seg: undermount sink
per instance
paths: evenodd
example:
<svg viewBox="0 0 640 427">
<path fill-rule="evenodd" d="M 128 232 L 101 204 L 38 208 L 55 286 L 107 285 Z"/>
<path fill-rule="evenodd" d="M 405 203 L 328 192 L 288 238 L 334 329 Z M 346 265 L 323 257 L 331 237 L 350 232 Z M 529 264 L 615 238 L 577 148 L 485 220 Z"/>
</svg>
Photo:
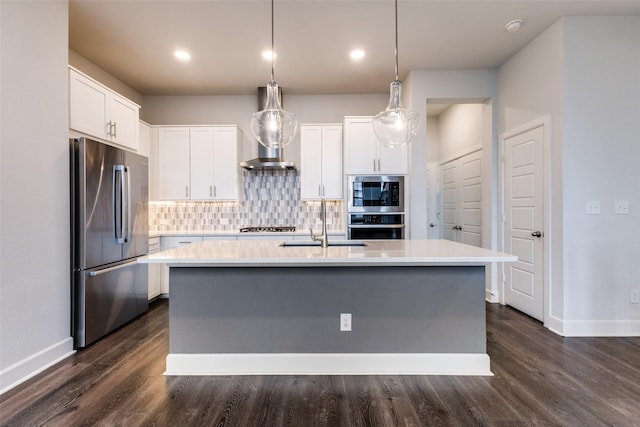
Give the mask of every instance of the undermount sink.
<svg viewBox="0 0 640 427">
<path fill-rule="evenodd" d="M 299 241 L 287 241 L 280 243 L 279 247 L 321 247 L 321 241 L 305 241 L 301 240 Z M 328 246 L 353 246 L 360 247 L 367 246 L 367 243 L 363 241 L 353 240 L 337 240 L 331 241 L 328 242 Z"/>
</svg>

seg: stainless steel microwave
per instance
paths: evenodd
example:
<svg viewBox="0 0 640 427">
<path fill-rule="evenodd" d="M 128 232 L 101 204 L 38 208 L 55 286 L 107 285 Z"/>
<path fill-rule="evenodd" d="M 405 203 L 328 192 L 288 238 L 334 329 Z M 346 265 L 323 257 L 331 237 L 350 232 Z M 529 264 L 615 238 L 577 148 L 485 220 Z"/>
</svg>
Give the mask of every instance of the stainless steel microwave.
<svg viewBox="0 0 640 427">
<path fill-rule="evenodd" d="M 385 213 L 388 212 L 404 212 L 404 176 L 363 176 L 355 175 L 349 176 L 348 185 L 348 212 L 358 213 L 365 212 Z"/>
</svg>

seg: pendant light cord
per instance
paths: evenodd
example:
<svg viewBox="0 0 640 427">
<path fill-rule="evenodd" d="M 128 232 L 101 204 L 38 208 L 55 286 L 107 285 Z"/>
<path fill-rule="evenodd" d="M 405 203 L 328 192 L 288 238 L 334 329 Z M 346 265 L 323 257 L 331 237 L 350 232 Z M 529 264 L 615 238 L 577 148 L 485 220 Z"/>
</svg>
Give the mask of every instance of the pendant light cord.
<svg viewBox="0 0 640 427">
<path fill-rule="evenodd" d="M 397 4 L 398 0 L 395 0 L 395 80 L 397 81 L 399 80 L 398 75 L 398 14 L 397 10 L 398 8 Z"/>
<path fill-rule="evenodd" d="M 271 81 L 275 81 L 274 74 L 275 74 L 274 69 L 274 58 L 275 54 L 274 49 L 274 0 L 272 0 L 271 3 L 271 57 Z"/>
</svg>

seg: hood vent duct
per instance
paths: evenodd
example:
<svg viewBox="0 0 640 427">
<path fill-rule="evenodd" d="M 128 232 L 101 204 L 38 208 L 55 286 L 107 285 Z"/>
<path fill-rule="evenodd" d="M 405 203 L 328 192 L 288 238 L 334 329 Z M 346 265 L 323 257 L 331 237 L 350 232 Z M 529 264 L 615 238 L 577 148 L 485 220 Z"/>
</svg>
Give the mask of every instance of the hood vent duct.
<svg viewBox="0 0 640 427">
<path fill-rule="evenodd" d="M 295 162 L 284 160 L 284 148 L 267 148 L 256 141 L 258 148 L 258 157 L 253 159 L 241 162 L 240 166 L 248 170 L 296 170 Z M 261 111 L 265 108 L 267 97 L 267 87 L 258 87 L 258 107 L 257 111 Z M 279 91 L 278 95 L 282 106 L 282 89 L 278 87 Z"/>
</svg>

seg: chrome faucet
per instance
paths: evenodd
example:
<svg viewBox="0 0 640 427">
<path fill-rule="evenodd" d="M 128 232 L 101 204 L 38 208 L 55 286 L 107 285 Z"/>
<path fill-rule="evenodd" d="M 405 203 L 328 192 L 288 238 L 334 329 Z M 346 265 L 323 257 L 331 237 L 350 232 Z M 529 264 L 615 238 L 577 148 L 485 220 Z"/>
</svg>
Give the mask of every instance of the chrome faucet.
<svg viewBox="0 0 640 427">
<path fill-rule="evenodd" d="M 321 235 L 317 236 L 313 234 L 313 230 L 314 229 L 310 228 L 311 237 L 312 241 L 321 241 L 321 247 L 325 248 L 328 247 L 328 237 L 326 225 L 327 221 L 326 220 L 326 202 L 322 198 L 320 207 L 321 213 L 322 231 Z"/>
</svg>

